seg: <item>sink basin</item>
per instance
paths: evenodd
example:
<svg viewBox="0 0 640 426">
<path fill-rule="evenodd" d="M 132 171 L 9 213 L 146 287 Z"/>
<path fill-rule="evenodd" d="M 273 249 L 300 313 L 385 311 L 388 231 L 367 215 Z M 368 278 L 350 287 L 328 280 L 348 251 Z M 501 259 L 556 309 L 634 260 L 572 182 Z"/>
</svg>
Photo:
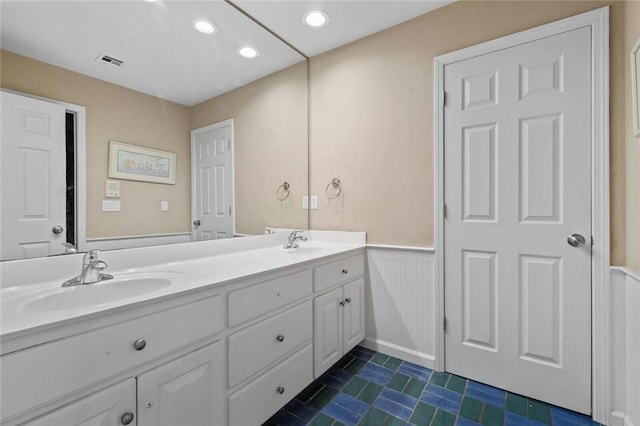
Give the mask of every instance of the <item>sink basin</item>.
<svg viewBox="0 0 640 426">
<path fill-rule="evenodd" d="M 152 273 L 135 273 L 118 275 L 114 279 L 91 284 L 63 288 L 59 287 L 55 290 L 48 290 L 45 294 L 33 295 L 23 306 L 23 312 L 37 312 L 66 310 L 81 307 L 95 306 L 155 293 L 187 278 L 182 274 L 171 272 L 154 272 Z"/>
</svg>

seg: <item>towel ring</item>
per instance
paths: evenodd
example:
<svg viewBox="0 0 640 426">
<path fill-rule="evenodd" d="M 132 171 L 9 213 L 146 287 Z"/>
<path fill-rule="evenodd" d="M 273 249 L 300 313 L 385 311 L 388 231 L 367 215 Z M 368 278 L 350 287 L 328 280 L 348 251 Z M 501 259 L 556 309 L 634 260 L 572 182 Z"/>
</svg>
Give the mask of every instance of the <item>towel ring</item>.
<svg viewBox="0 0 640 426">
<path fill-rule="evenodd" d="M 342 189 L 341 188 L 341 183 L 340 179 L 336 178 L 333 178 L 331 182 L 327 185 L 325 192 L 328 199 L 334 199 L 339 197 L 341 193 Z M 333 190 L 335 191 L 331 191 L 331 188 L 335 189 Z M 332 192 L 336 192 L 333 195 Z"/>
<path fill-rule="evenodd" d="M 288 197 L 290 193 L 290 184 L 286 181 L 276 189 L 276 196 L 279 201 L 283 201 L 288 198 Z"/>
</svg>

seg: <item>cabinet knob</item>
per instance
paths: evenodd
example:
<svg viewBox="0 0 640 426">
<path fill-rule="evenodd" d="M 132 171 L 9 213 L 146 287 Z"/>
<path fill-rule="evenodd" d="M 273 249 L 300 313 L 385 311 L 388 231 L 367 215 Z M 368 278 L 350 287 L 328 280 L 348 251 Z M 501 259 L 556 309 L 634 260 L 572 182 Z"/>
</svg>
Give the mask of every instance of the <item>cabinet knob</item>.
<svg viewBox="0 0 640 426">
<path fill-rule="evenodd" d="M 278 335 L 276 338 L 277 341 L 279 342 L 283 342 L 284 340 L 284 336 L 282 335 Z"/>
<path fill-rule="evenodd" d="M 346 303 L 350 303 L 351 301 L 351 299 L 350 298 L 346 298 L 345 301 Z"/>
<path fill-rule="evenodd" d="M 340 301 L 339 304 L 341 306 L 345 306 L 345 301 Z"/>
<path fill-rule="evenodd" d="M 134 419 L 134 414 L 130 412 L 125 412 L 121 417 L 121 423 L 124 425 L 129 425 Z"/>
<path fill-rule="evenodd" d="M 146 346 L 146 341 L 143 339 L 139 339 L 134 342 L 133 347 L 138 351 L 143 350 Z"/>
<path fill-rule="evenodd" d="M 276 390 L 278 394 L 284 394 L 285 390 L 286 389 L 282 386 L 278 386 Z"/>
<path fill-rule="evenodd" d="M 348 274 L 348 268 L 347 270 L 346 268 L 342 270 L 342 274 L 346 274 L 344 275 Z"/>
</svg>

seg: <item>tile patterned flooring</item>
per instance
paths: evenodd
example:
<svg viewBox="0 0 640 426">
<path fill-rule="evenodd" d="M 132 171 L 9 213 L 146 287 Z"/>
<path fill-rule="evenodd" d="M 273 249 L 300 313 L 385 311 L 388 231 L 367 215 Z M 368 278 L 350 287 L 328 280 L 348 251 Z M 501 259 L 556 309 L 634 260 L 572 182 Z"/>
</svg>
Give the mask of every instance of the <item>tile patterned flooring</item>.
<svg viewBox="0 0 640 426">
<path fill-rule="evenodd" d="M 447 373 L 434 372 L 429 369 L 357 346 L 322 376 L 311 384 L 262 426 L 350 426 L 355 425 L 376 426 L 381 425 L 458 426 L 540 426 L 544 425 L 561 426 L 599 425 L 589 417 Z"/>
</svg>

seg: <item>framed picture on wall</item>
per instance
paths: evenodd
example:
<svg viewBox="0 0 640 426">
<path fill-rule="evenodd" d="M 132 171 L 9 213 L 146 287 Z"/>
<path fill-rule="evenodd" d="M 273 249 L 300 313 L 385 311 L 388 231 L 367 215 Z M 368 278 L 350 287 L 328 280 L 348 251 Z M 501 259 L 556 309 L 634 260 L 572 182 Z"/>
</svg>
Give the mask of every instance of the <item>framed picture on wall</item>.
<svg viewBox="0 0 640 426">
<path fill-rule="evenodd" d="M 125 143 L 111 140 L 109 143 L 109 153 L 108 176 L 110 178 L 141 181 L 166 184 L 175 184 L 176 154 L 174 153 Z"/>
<path fill-rule="evenodd" d="M 640 40 L 639 38 L 631 52 L 631 61 L 632 73 L 631 75 L 632 81 L 633 125 L 634 127 L 633 132 L 636 137 L 640 136 Z"/>
</svg>

